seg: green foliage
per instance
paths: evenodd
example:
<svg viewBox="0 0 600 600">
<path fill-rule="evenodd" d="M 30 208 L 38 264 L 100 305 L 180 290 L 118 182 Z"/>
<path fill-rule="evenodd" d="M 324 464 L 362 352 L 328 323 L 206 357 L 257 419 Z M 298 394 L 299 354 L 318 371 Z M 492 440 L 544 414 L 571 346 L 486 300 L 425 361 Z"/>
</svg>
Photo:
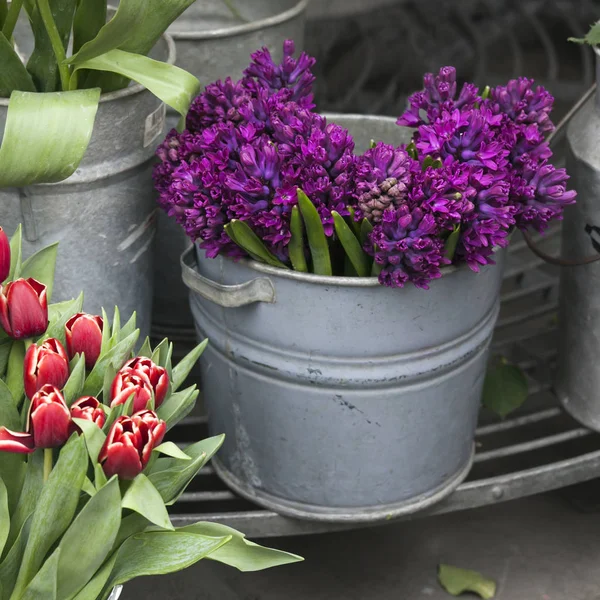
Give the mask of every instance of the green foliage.
<svg viewBox="0 0 600 600">
<path fill-rule="evenodd" d="M 495 597 L 496 589 L 496 583 L 492 580 L 475 571 L 463 569 L 445 564 L 439 564 L 438 579 L 443 588 L 450 594 L 454 596 L 458 596 L 464 593 L 469 592 L 477 594 L 484 600 L 490 600 Z"/>
</svg>

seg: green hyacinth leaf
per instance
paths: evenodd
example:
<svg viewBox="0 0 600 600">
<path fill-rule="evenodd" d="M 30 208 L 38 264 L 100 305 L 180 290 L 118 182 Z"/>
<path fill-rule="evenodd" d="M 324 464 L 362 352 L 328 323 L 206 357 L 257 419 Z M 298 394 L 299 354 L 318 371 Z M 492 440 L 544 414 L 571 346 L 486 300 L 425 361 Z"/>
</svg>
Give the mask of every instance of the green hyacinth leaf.
<svg viewBox="0 0 600 600">
<path fill-rule="evenodd" d="M 361 245 L 366 244 L 369 240 L 369 236 L 373 229 L 373 226 L 369 220 L 364 217 L 360 225 L 360 237 Z"/>
<path fill-rule="evenodd" d="M 291 216 L 291 221 L 290 225 L 291 235 L 290 241 L 288 245 L 289 256 L 294 270 L 301 272 L 308 272 L 308 266 L 306 260 L 304 249 L 304 227 L 302 217 L 297 206 L 293 206 Z"/>
<path fill-rule="evenodd" d="M 312 270 L 314 274 L 332 276 L 332 268 L 329 248 L 320 215 L 314 205 L 302 190 L 298 189 L 297 192 L 299 209 L 304 221 L 305 226 L 312 259 Z"/>
<path fill-rule="evenodd" d="M 353 206 L 347 207 L 350 216 L 346 218 L 346 220 L 353 230 L 356 237 L 361 241 L 361 223 L 355 220 L 355 216 L 356 212 Z"/>
<path fill-rule="evenodd" d="M 13 92 L 10 98 L 5 129 L 0 152 L 0 187 L 22 187 L 38 183 L 52 183 L 64 180 L 74 173 L 83 157 L 92 134 L 100 93 L 98 88 L 68 92 L 45 93 Z"/>
<path fill-rule="evenodd" d="M 233 231 L 234 237 L 231 238 L 236 244 L 253 256 L 258 258 L 260 261 L 279 268 L 289 268 L 280 261 L 265 247 L 263 243 L 245 221 L 233 220 L 225 228 L 228 235 L 230 230 Z"/>
<path fill-rule="evenodd" d="M 460 228 L 460 224 L 454 226 L 454 228 L 447 239 L 446 238 L 444 249 L 445 253 L 445 257 L 449 259 L 449 260 L 453 260 L 456 250 L 460 236 L 461 231 Z"/>
<path fill-rule="evenodd" d="M 348 225 L 340 214 L 332 210 L 332 215 L 334 219 L 335 230 L 347 256 L 359 277 L 367 277 L 370 273 L 371 263 L 370 259 L 364 251 L 360 243 Z"/>
<path fill-rule="evenodd" d="M 35 92 L 36 89 L 29 73 L 12 45 L 0 31 L 0 64 L 3 66 L 0 70 L 0 97 L 4 98 L 9 97 L 14 90 Z"/>
<path fill-rule="evenodd" d="M 192 100 L 196 97 L 200 89 L 200 84 L 197 78 L 181 68 L 140 55 L 118 49 L 114 49 L 102 55 L 77 63 L 74 70 L 74 76 L 79 69 L 87 69 L 97 71 L 105 71 L 122 75 L 141 84 L 162 101 L 185 117 Z M 75 75 L 72 79 L 73 86 L 77 83 Z"/>
<path fill-rule="evenodd" d="M 467 592 L 471 592 L 477 594 L 484 600 L 490 600 L 495 597 L 496 589 L 496 583 L 492 580 L 475 571 L 463 569 L 445 564 L 439 564 L 438 579 L 442 587 L 450 594 L 454 596 L 458 596 Z"/>
<path fill-rule="evenodd" d="M 500 364 L 493 365 L 489 367 L 485 377 L 482 402 L 484 406 L 502 418 L 504 418 L 519 408 L 526 400 L 528 396 L 528 384 L 526 376 L 518 366 L 501 361 Z"/>
</svg>

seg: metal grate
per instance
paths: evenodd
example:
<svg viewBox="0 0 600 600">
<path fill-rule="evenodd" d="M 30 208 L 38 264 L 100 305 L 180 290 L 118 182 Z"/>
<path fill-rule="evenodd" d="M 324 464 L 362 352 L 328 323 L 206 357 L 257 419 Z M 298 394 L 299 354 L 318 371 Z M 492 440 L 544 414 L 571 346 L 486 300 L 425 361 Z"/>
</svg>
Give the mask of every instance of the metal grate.
<svg viewBox="0 0 600 600">
<path fill-rule="evenodd" d="M 476 454 L 473 467 L 467 480 L 448 498 L 439 504 L 410 518 L 472 508 L 561 488 L 600 476 L 600 435 L 580 426 L 561 409 L 551 391 L 552 371 L 556 345 L 557 272 L 529 252 L 523 240 L 518 238 L 511 244 L 502 293 L 502 309 L 494 337 L 492 353 L 502 354 L 519 365 L 526 373 L 530 383 L 530 395 L 521 414 L 501 422 L 482 409 L 476 437 Z M 333 524 L 294 520 L 263 510 L 229 491 L 209 465 L 195 479 L 173 510 L 173 522 L 180 525 L 200 520 L 215 521 L 241 529 L 251 537 L 268 537 L 326 532 L 356 527 L 352 524 Z M 172 432 L 174 441 L 184 444 L 208 435 L 205 417 L 191 417 Z M 560 228 L 555 228 L 537 242 L 548 252 L 558 252 Z"/>
</svg>

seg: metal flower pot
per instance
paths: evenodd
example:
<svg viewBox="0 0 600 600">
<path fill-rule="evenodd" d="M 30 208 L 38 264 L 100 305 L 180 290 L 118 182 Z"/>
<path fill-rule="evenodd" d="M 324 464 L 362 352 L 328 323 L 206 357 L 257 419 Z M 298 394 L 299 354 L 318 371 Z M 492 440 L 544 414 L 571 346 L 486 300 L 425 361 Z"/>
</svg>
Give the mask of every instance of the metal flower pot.
<svg viewBox="0 0 600 600">
<path fill-rule="evenodd" d="M 401 290 L 381 287 L 376 278 L 326 277 L 273 268 L 251 260 L 205 259 L 203 251 L 189 251 L 182 257 L 183 279 L 192 291 L 191 304 L 199 338 L 209 337 L 210 343 L 201 360 L 203 388 L 211 432 L 225 432 L 226 442 L 213 464 L 224 481 L 237 492 L 263 506 L 293 517 L 330 521 L 363 522 L 383 520 L 425 508 L 447 496 L 465 477 L 471 465 L 475 430 L 490 341 L 498 312 L 504 253 L 497 255 L 498 264 L 475 274 L 467 268 L 447 268 L 443 277 L 433 282 L 428 292 L 410 286 Z M 363 151 L 371 138 L 400 144 L 407 135 L 388 118 L 332 115 L 330 119 L 349 128 Z"/>
<path fill-rule="evenodd" d="M 561 269 L 560 283 L 558 365 L 556 384 L 556 391 L 565 409 L 580 422 L 593 429 L 600 431 L 600 367 L 598 360 L 600 353 L 600 262 L 586 265 Z M 593 255 L 597 250 L 600 230 L 600 207 L 598 201 L 600 193 L 600 94 L 597 90 L 595 94 L 573 118 L 567 130 L 567 170 L 571 177 L 570 186 L 578 192 L 576 204 L 566 207 L 562 235 L 562 256 L 567 259 L 579 259 L 583 256 Z M 595 48 L 597 59 L 597 81 L 600 81 L 600 52 Z"/>
<path fill-rule="evenodd" d="M 192 4 L 170 28 L 169 32 L 176 42 L 177 52 L 177 65 L 198 77 L 203 86 L 228 76 L 239 78 L 249 63 L 251 53 L 263 46 L 267 46 L 278 60 L 281 59 L 283 42 L 287 39 L 294 39 L 298 51 L 303 48 L 305 15 L 308 0 L 254 0 L 250 2 L 234 1 L 233 5 L 243 20 L 234 15 L 223 0 L 209 0 Z M 156 257 L 155 278 L 160 284 L 155 288 L 153 321 L 157 333 L 171 337 L 185 337 L 184 329 L 193 330 L 193 322 L 189 309 L 187 290 L 181 281 L 179 266 L 179 255 L 191 244 L 181 227 L 161 211 L 158 220 L 157 244 L 159 249 Z M 170 113 L 167 118 L 169 127 L 175 127 L 179 117 Z"/>
<path fill-rule="evenodd" d="M 0 189 L 0 223 L 10 234 L 22 222 L 24 254 L 28 255 L 54 242 L 60 242 L 56 271 L 53 301 L 75 298 L 83 289 L 85 296 L 84 309 L 97 314 L 103 306 L 111 315 L 114 306 L 118 304 L 123 318 L 128 318 L 135 310 L 142 337 L 150 333 L 153 285 L 153 244 L 157 211 L 151 173 L 155 148 L 165 133 L 165 105 L 138 83 L 124 89 L 102 95 L 90 144 L 80 166 L 72 176 L 61 183 Z M 173 63 L 175 58 L 175 45 L 168 36 L 163 36 L 152 53 L 153 58 Z M 0 99 L 0 137 L 6 123 L 8 99 Z"/>
</svg>

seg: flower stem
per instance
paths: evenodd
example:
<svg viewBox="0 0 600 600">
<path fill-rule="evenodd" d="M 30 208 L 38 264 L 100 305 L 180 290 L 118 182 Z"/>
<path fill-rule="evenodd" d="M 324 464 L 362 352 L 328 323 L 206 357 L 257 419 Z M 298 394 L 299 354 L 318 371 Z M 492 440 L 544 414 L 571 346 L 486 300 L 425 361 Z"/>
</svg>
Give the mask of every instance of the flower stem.
<svg viewBox="0 0 600 600">
<path fill-rule="evenodd" d="M 10 5 L 2 31 L 3 35 L 10 41 L 23 4 L 23 0 L 12 0 Z"/>
<path fill-rule="evenodd" d="M 28 338 L 24 339 L 25 352 L 27 352 L 27 351 L 32 344 L 34 343 L 32 338 Z"/>
<path fill-rule="evenodd" d="M 50 8 L 48 0 L 37 0 L 38 8 L 56 58 L 59 70 L 62 90 L 69 91 L 70 75 L 69 67 L 63 63 L 66 59 L 66 55 L 64 47 Z"/>
<path fill-rule="evenodd" d="M 43 482 L 45 483 L 48 479 L 53 466 L 53 452 L 52 448 L 45 448 L 44 451 Z"/>
</svg>

